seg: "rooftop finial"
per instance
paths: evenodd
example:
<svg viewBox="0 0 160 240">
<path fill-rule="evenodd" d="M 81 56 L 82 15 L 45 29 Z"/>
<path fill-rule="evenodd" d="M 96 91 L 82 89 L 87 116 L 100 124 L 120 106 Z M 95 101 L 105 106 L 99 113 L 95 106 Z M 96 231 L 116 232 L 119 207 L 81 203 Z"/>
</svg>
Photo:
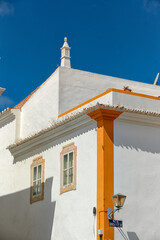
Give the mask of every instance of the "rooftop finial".
<svg viewBox="0 0 160 240">
<path fill-rule="evenodd" d="M 68 44 L 67 41 L 67 37 L 64 38 L 64 43 L 61 49 L 61 66 L 70 68 L 71 67 L 70 58 L 71 58 L 70 55 L 70 49 L 71 49 Z"/>
</svg>

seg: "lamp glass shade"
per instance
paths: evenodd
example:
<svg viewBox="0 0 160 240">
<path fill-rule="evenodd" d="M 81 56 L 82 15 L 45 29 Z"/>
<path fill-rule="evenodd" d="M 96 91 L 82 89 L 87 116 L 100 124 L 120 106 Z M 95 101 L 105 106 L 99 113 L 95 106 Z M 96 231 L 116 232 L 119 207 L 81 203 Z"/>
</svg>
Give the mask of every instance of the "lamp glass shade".
<svg viewBox="0 0 160 240">
<path fill-rule="evenodd" d="M 113 203 L 116 208 L 122 208 L 124 204 L 126 197 L 126 196 L 121 194 L 117 194 L 112 196 Z"/>
</svg>

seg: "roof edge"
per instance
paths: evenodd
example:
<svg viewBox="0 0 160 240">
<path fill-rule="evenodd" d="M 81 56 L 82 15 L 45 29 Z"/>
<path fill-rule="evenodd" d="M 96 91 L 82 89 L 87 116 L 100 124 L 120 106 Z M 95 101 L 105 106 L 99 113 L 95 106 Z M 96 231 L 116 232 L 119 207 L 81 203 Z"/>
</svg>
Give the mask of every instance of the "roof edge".
<svg viewBox="0 0 160 240">
<path fill-rule="evenodd" d="M 33 91 L 24 99 L 13 108 L 15 109 L 19 109 L 20 111 L 25 104 L 32 96 L 32 94 L 33 96 L 35 92 L 44 84 L 45 84 L 46 81 L 56 72 L 58 68 L 56 68 L 56 69 L 44 82 Z"/>
<path fill-rule="evenodd" d="M 145 111 L 141 110 L 129 109 L 123 106 L 119 106 L 119 105 L 116 106 L 101 104 L 98 103 L 94 105 L 84 109 L 81 112 L 75 113 L 69 116 L 65 116 L 65 118 L 63 119 L 59 119 L 50 126 L 38 132 L 33 135 L 20 140 L 8 146 L 7 149 L 11 150 L 12 149 L 21 145 L 26 142 L 30 141 L 30 140 L 40 136 L 46 133 L 63 125 L 79 117 L 89 113 L 94 110 L 101 108 L 103 109 L 114 110 L 123 112 L 139 114 L 156 117 L 160 117 L 160 114 L 153 112 Z"/>
<path fill-rule="evenodd" d="M 132 92 L 124 90 L 112 88 L 111 88 L 106 91 L 86 101 L 74 107 L 63 113 L 59 114 L 58 118 L 60 118 L 76 110 L 81 107 L 85 106 L 86 104 L 90 103 L 95 100 L 107 94 L 112 92 L 116 92 L 129 95 L 136 96 L 140 97 L 147 98 L 160 101 L 160 97 L 158 97 L 150 95 L 134 92 Z"/>
</svg>

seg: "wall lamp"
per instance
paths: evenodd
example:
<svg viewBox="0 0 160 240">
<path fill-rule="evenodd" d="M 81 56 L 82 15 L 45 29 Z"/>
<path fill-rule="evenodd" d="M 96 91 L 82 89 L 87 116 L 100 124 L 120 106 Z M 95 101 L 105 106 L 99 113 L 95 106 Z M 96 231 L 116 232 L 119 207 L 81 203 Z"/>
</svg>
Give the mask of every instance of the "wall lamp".
<svg viewBox="0 0 160 240">
<path fill-rule="evenodd" d="M 117 211 L 118 211 L 123 207 L 126 197 L 125 195 L 118 193 L 120 194 L 116 194 L 112 196 L 112 199 L 114 206 L 116 209 L 112 210 L 111 208 L 108 208 L 107 215 L 108 215 L 108 219 L 113 219 L 113 214 Z"/>
</svg>

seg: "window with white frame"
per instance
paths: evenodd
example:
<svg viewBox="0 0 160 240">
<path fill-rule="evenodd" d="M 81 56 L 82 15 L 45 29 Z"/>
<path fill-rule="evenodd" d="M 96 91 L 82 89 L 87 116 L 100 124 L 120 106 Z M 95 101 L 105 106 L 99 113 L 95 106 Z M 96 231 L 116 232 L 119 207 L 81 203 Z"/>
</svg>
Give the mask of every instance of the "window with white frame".
<svg viewBox="0 0 160 240">
<path fill-rule="evenodd" d="M 31 166 L 31 185 L 30 202 L 32 203 L 43 199 L 44 197 L 44 160 L 42 156 L 39 156 L 33 160 L 33 162 Z"/>
<path fill-rule="evenodd" d="M 63 193 L 71 190 L 76 189 L 76 164 L 77 148 L 74 144 L 74 142 L 63 147 L 61 154 L 61 186 L 60 193 Z"/>
</svg>

